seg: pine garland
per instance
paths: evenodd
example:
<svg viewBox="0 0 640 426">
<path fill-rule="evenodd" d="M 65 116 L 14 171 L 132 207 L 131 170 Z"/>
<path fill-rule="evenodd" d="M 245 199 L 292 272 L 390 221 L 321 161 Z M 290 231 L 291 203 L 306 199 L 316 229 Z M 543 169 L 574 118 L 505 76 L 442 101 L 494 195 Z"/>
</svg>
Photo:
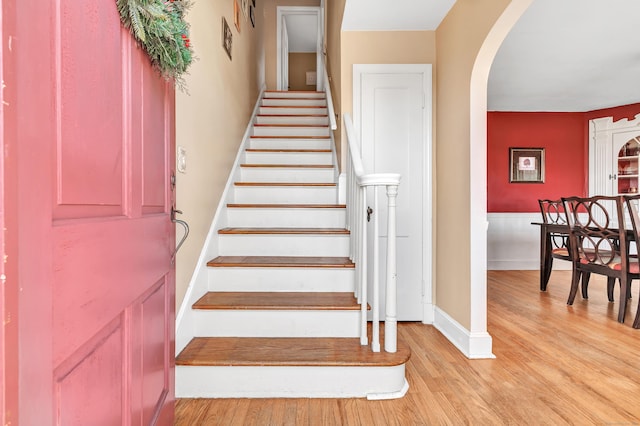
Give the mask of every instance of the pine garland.
<svg viewBox="0 0 640 426">
<path fill-rule="evenodd" d="M 149 56 L 152 64 L 165 79 L 174 79 L 179 88 L 184 88 L 183 75 L 193 60 L 194 56 L 189 37 L 189 28 L 184 18 L 184 14 L 191 6 L 190 0 L 116 0 L 117 7 L 120 14 L 122 24 L 129 29 L 134 37 L 145 50 Z"/>
</svg>

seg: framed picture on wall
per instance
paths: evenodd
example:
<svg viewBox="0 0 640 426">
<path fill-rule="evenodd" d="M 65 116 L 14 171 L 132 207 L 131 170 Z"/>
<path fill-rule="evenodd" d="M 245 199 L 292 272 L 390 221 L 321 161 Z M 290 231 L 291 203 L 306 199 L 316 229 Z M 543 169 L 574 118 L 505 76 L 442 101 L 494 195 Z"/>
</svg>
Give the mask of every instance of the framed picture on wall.
<svg viewBox="0 0 640 426">
<path fill-rule="evenodd" d="M 236 28 L 239 34 L 241 32 L 241 28 L 240 17 L 241 13 L 240 9 L 239 0 L 233 0 L 234 12 L 234 23 Z"/>
<path fill-rule="evenodd" d="M 510 169 L 510 183 L 544 183 L 545 175 L 545 148 L 521 148 L 509 147 Z"/>
<path fill-rule="evenodd" d="M 254 10 L 255 10 L 254 6 L 250 6 L 250 13 L 249 13 L 252 26 L 253 27 L 255 28 L 255 14 Z"/>
<path fill-rule="evenodd" d="M 241 5 L 242 13 L 245 19 L 245 22 L 248 18 L 249 12 L 249 0 L 241 0 Z"/>
<path fill-rule="evenodd" d="M 232 59 L 232 32 L 225 18 L 223 16 L 222 21 L 222 45 L 230 60 Z"/>
</svg>

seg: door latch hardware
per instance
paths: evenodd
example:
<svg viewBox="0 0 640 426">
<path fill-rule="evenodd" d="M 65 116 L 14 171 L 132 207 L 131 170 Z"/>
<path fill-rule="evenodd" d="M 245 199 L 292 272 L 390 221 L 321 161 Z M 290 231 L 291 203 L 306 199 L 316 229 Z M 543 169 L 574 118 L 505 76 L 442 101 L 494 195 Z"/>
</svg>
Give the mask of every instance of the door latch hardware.
<svg viewBox="0 0 640 426">
<path fill-rule="evenodd" d="M 175 262 L 175 259 L 178 251 L 184 242 L 187 238 L 189 234 L 189 227 L 185 220 L 181 220 L 176 218 L 176 214 L 182 214 L 182 211 L 174 208 L 176 207 L 172 207 L 171 212 L 171 221 L 174 223 L 179 224 L 184 227 L 184 233 L 180 241 L 177 245 L 173 254 L 171 258 L 171 262 L 172 266 Z"/>
<path fill-rule="evenodd" d="M 371 216 L 372 213 L 373 215 L 373 211 L 372 208 L 368 206 L 367 209 L 367 222 L 370 222 Z"/>
</svg>

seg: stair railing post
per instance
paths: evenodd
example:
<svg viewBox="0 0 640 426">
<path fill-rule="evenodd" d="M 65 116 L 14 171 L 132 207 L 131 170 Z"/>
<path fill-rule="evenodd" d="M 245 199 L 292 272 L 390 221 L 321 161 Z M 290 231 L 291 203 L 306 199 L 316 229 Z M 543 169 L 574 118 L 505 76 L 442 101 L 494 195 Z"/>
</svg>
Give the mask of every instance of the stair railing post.
<svg viewBox="0 0 640 426">
<path fill-rule="evenodd" d="M 380 262 L 379 255 L 379 242 L 378 199 L 378 186 L 372 186 L 374 200 L 373 207 L 373 255 L 372 268 L 373 272 L 372 303 L 372 352 L 380 352 L 380 316 L 379 312 L 380 306 L 379 269 Z"/>
<path fill-rule="evenodd" d="M 387 185 L 386 189 L 388 200 L 388 227 L 387 231 L 388 235 L 387 260 L 386 291 L 385 344 L 385 351 L 393 353 L 397 352 L 397 275 L 396 242 L 396 199 L 398 191 L 398 185 Z"/>
<path fill-rule="evenodd" d="M 367 233 L 366 216 L 367 214 L 366 187 L 358 187 L 359 198 L 361 202 L 358 217 L 357 215 L 360 232 L 359 239 L 360 253 L 360 276 L 361 278 L 359 283 L 360 287 L 361 301 L 361 337 L 360 335 L 361 345 L 368 345 L 367 324 L 367 308 L 368 304 L 367 287 Z"/>
</svg>

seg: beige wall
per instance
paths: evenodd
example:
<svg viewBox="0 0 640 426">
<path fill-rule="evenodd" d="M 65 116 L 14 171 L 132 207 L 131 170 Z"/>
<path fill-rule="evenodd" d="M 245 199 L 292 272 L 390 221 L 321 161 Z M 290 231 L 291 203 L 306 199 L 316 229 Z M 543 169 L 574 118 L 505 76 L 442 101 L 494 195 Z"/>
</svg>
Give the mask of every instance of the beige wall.
<svg viewBox="0 0 640 426">
<path fill-rule="evenodd" d="M 240 143 L 259 93 L 259 85 L 262 80 L 260 68 L 261 59 L 262 1 L 257 2 L 256 27 L 252 29 L 250 21 L 242 19 L 241 33 L 238 33 L 233 23 L 233 10 L 231 1 L 196 1 L 186 17 L 191 27 L 190 36 L 198 59 L 192 65 L 186 80 L 189 93 L 176 92 L 176 145 L 186 148 L 187 158 L 187 173 L 177 173 L 176 206 L 185 213 L 179 217 L 189 223 L 191 233 L 178 254 L 176 265 L 176 303 L 179 307 L 188 286 L 223 191 Z M 232 61 L 228 58 L 222 47 L 222 16 L 226 18 L 233 33 Z M 182 235 L 182 228 L 176 227 L 177 239 Z"/>
<path fill-rule="evenodd" d="M 336 118 L 337 129 L 333 133 L 336 146 L 336 151 L 339 162 L 339 166 L 342 167 L 341 156 L 341 130 L 342 128 L 341 86 L 341 26 L 346 0 L 331 0 L 326 2 L 325 8 L 326 22 L 326 34 L 325 38 L 326 48 L 326 54 L 325 58 L 327 70 L 330 82 L 332 96 Z"/>
<path fill-rule="evenodd" d="M 346 31 L 342 33 L 341 70 L 341 103 L 343 112 L 352 112 L 353 68 L 353 64 L 435 64 L 436 57 L 435 32 L 431 31 L 352 31 Z"/>
<path fill-rule="evenodd" d="M 357 32 L 342 32 L 341 77 L 341 101 L 342 113 L 352 114 L 353 108 L 353 64 L 435 64 L 436 56 L 435 31 L 409 31 L 379 32 L 359 31 Z M 346 148 L 347 139 L 345 133 L 340 140 L 346 145 L 340 148 L 339 152 L 345 156 L 341 161 L 346 161 Z M 433 71 L 433 103 L 436 99 L 435 82 L 435 65 Z M 433 111 L 432 123 L 435 123 L 435 105 Z M 432 139 L 435 134 L 435 127 L 432 131 Z M 432 167 L 435 169 L 435 162 Z M 433 200 L 435 206 L 435 196 Z"/>
<path fill-rule="evenodd" d="M 277 6 L 320 6 L 320 0 L 260 0 L 256 3 L 264 3 L 264 38 L 265 60 L 265 71 L 267 90 L 275 90 L 277 86 L 277 19 Z"/>
<path fill-rule="evenodd" d="M 298 91 L 316 91 L 316 85 L 306 85 L 306 72 L 311 71 L 315 72 L 317 65 L 317 53 L 292 53 L 289 54 L 289 90 Z"/>
<path fill-rule="evenodd" d="M 436 276 L 436 298 L 437 306 L 466 328 L 473 331 L 472 318 L 474 314 L 471 301 L 474 292 L 473 281 L 486 282 L 486 276 L 472 276 L 472 272 L 486 274 L 486 265 L 477 265 L 480 253 L 471 253 L 475 243 L 474 235 L 484 235 L 486 211 L 486 187 L 482 188 L 482 182 L 486 182 L 486 159 L 474 157 L 471 152 L 477 151 L 486 155 L 486 90 L 488 71 L 495 50 L 503 40 L 493 39 L 494 51 L 484 54 L 482 66 L 483 75 L 473 75 L 481 48 L 495 23 L 511 2 L 507 0 L 458 0 L 436 32 L 437 63 L 436 68 L 437 79 L 436 124 L 437 128 L 436 143 L 436 250 L 435 254 Z M 484 192 L 485 206 L 473 206 L 477 194 L 471 193 L 472 179 L 480 182 L 480 193 Z M 447 167 L 454 164 L 464 164 L 464 167 Z M 478 297 L 483 296 L 482 288 Z M 482 135 L 483 122 L 485 131 Z"/>
</svg>

